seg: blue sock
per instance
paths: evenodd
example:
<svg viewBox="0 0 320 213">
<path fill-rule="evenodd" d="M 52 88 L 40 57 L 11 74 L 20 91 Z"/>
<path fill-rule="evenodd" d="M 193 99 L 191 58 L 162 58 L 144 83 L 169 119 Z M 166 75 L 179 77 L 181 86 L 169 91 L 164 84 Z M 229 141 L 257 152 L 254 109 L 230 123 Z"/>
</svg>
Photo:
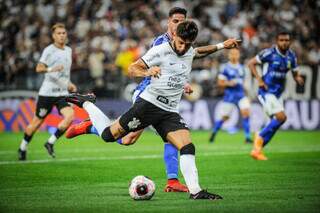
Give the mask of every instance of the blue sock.
<svg viewBox="0 0 320 213">
<path fill-rule="evenodd" d="M 169 179 L 178 178 L 178 163 L 179 165 L 178 156 L 178 152 L 177 148 L 173 145 L 169 143 L 165 143 L 164 148 L 164 159 L 166 168 L 167 178 Z"/>
<path fill-rule="evenodd" d="M 224 121 L 222 120 L 219 120 L 215 121 L 215 122 L 214 126 L 212 130 L 213 133 L 217 133 L 217 131 L 221 128 Z"/>
<path fill-rule="evenodd" d="M 243 118 L 242 120 L 242 124 L 244 131 L 246 140 L 247 139 L 251 139 L 250 128 L 249 117 L 245 117 L 247 118 Z"/>
<path fill-rule="evenodd" d="M 99 136 L 97 129 L 92 125 L 90 129 L 90 132 L 89 133 L 98 135 Z"/>
<path fill-rule="evenodd" d="M 264 128 L 259 134 L 262 138 L 263 138 L 264 142 L 263 146 L 267 145 L 268 143 L 271 139 L 275 133 L 283 123 L 284 122 L 281 122 L 276 119 L 271 119 L 270 123 L 265 127 Z"/>
<path fill-rule="evenodd" d="M 122 142 L 122 138 L 121 138 L 117 140 L 117 143 L 121 145 L 123 145 Z"/>
</svg>

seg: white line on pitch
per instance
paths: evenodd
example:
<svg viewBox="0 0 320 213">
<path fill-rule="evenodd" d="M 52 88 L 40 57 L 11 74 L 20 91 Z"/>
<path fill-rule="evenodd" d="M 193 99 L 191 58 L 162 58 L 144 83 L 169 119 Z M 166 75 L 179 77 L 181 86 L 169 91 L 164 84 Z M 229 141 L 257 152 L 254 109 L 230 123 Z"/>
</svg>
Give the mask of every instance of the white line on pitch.
<svg viewBox="0 0 320 213">
<path fill-rule="evenodd" d="M 164 156 L 162 155 L 146 155 L 138 156 L 137 155 L 133 156 L 111 157 L 86 157 L 72 158 L 50 159 L 29 160 L 27 161 L 0 161 L 0 165 L 25 164 L 32 164 L 51 163 L 69 162 L 76 161 L 90 161 L 111 160 L 126 160 L 147 159 L 152 159 L 161 158 Z M 200 153 L 196 155 L 199 156 L 212 156 L 233 155 L 240 155 L 244 154 L 247 155 L 248 153 L 244 151 L 239 152 L 239 151 L 224 152 L 218 151 L 220 152 Z M 285 150 L 278 150 L 270 151 L 270 153 L 293 153 L 312 152 L 316 152 L 320 151 L 320 148 L 313 148 L 315 149 Z"/>
</svg>

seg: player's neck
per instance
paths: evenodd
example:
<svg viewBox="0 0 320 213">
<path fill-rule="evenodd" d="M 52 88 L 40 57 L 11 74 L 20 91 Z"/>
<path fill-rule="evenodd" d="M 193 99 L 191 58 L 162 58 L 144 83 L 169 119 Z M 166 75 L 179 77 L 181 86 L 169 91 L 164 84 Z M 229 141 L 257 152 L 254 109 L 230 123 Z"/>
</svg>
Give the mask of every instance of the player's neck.
<svg viewBox="0 0 320 213">
<path fill-rule="evenodd" d="M 233 65 L 238 65 L 240 63 L 237 61 L 231 61 L 230 59 L 229 63 Z"/>
<path fill-rule="evenodd" d="M 166 32 L 170 39 L 171 40 L 173 36 L 171 32 L 169 30 Z"/>
<path fill-rule="evenodd" d="M 276 49 L 281 55 L 286 56 L 288 51 L 289 50 L 282 50 L 277 46 L 276 45 Z"/>
<path fill-rule="evenodd" d="M 64 49 L 65 45 L 66 44 L 60 44 L 56 42 L 52 43 L 54 44 L 54 46 L 60 49 Z"/>
</svg>

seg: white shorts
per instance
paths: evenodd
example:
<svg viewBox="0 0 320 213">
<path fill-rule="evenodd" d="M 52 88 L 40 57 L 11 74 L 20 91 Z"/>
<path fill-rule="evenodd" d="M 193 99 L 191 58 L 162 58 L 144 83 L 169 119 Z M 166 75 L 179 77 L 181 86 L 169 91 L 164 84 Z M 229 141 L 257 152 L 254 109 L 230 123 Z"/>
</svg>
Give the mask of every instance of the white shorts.
<svg viewBox="0 0 320 213">
<path fill-rule="evenodd" d="M 221 110 L 221 115 L 222 117 L 230 115 L 231 111 L 232 112 L 234 105 L 233 103 L 228 102 L 224 102 L 221 104 L 222 106 L 221 108 L 224 110 Z M 240 110 L 249 109 L 250 109 L 250 104 L 251 106 L 249 99 L 246 97 L 241 98 L 238 102 L 237 105 L 238 106 Z"/>
<path fill-rule="evenodd" d="M 275 95 L 271 94 L 265 94 L 264 97 L 260 95 L 259 94 L 258 98 L 264 109 L 264 110 L 268 116 L 271 116 L 277 113 L 284 111 L 283 101 L 282 98 L 277 98 Z"/>
</svg>

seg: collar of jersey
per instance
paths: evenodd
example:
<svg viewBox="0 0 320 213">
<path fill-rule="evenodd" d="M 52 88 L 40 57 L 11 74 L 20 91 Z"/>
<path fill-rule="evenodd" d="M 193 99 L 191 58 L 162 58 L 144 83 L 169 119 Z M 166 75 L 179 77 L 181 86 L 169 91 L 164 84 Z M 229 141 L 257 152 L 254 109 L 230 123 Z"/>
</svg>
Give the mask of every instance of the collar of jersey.
<svg viewBox="0 0 320 213">
<path fill-rule="evenodd" d="M 285 55 L 283 55 L 280 51 L 277 46 L 275 46 L 276 52 L 283 57 L 286 57 L 288 55 L 289 51 L 290 50 L 287 50 Z"/>
</svg>

